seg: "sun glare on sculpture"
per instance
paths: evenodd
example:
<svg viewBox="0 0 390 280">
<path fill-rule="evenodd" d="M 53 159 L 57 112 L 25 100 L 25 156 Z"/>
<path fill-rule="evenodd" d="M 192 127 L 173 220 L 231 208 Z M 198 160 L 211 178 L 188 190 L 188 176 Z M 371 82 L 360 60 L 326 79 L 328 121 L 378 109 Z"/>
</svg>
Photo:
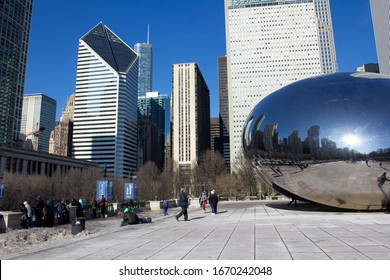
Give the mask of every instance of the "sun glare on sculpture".
<svg viewBox="0 0 390 280">
<path fill-rule="evenodd" d="M 350 148 L 354 148 L 358 146 L 362 143 L 361 139 L 358 135 L 348 134 L 344 136 L 343 135 L 342 140 L 344 145 Z"/>
</svg>

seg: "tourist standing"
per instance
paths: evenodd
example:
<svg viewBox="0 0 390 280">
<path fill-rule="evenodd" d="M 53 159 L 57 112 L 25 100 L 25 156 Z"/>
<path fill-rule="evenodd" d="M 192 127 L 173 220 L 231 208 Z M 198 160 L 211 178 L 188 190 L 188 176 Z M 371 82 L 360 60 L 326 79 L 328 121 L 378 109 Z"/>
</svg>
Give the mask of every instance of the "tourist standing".
<svg viewBox="0 0 390 280">
<path fill-rule="evenodd" d="M 41 227 L 42 226 L 43 214 L 43 209 L 45 204 L 41 196 L 38 196 L 35 202 L 34 208 L 34 212 L 36 225 L 37 227 Z"/>
<path fill-rule="evenodd" d="M 106 209 L 106 200 L 104 196 L 105 195 L 102 195 L 100 201 L 99 200 L 99 205 L 101 210 L 101 214 L 103 218 L 106 217 L 107 212 Z"/>
<path fill-rule="evenodd" d="M 218 198 L 217 193 L 216 195 L 215 190 L 212 190 L 210 195 L 209 198 L 209 203 L 211 207 L 212 211 L 212 215 L 213 215 L 217 214 L 217 210 Z"/>
<path fill-rule="evenodd" d="M 23 203 L 27 210 L 27 225 L 28 227 L 32 227 L 32 209 L 30 205 L 29 205 L 27 201 L 23 201 L 25 202 Z"/>
<path fill-rule="evenodd" d="M 20 218 L 20 224 L 23 229 L 27 229 L 28 228 L 27 219 L 28 212 L 26 207 L 25 207 L 24 203 L 21 203 L 20 206 L 20 210 L 22 213 L 21 217 Z"/>
</svg>

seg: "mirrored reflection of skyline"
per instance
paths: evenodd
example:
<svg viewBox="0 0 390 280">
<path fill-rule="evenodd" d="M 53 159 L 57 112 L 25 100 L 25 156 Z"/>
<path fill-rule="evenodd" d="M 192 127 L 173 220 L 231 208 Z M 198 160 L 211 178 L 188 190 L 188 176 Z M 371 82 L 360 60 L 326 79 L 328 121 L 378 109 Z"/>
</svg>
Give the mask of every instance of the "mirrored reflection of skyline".
<svg viewBox="0 0 390 280">
<path fill-rule="evenodd" d="M 250 114 L 246 122 L 243 137 L 244 143 L 260 150 L 296 154 L 336 157 L 346 153 L 352 153 L 365 155 L 386 153 L 390 146 L 390 95 L 387 89 L 390 87 L 390 78 L 375 74 L 336 73 L 305 79 L 291 84 L 267 96 L 257 104 Z"/>
</svg>

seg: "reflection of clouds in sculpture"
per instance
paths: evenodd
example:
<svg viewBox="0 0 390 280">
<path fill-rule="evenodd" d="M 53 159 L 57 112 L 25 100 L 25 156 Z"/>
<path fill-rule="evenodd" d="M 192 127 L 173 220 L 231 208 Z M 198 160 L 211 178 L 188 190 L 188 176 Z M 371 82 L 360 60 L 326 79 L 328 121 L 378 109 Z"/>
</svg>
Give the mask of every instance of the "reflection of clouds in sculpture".
<svg viewBox="0 0 390 280">
<path fill-rule="evenodd" d="M 248 117 L 243 130 L 243 146 L 246 153 L 254 159 L 256 166 L 261 172 L 264 183 L 273 185 L 280 192 L 285 191 L 298 197 L 333 206 L 354 209 L 380 209 L 382 200 L 387 200 L 382 191 L 378 191 L 376 179 L 384 168 L 390 168 L 390 77 L 369 73 L 337 73 L 305 79 L 291 84 L 269 95 L 256 105 Z M 275 176 L 276 167 L 280 168 L 282 176 Z M 380 162 L 389 162 L 388 166 L 373 163 Z"/>
</svg>

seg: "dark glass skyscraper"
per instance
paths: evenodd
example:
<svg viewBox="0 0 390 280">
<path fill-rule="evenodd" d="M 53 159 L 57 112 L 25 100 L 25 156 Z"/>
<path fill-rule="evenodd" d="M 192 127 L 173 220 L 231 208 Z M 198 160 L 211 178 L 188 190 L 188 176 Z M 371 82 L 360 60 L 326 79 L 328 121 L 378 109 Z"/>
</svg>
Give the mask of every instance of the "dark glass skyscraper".
<svg viewBox="0 0 390 280">
<path fill-rule="evenodd" d="M 139 61 L 138 82 L 138 96 L 146 96 L 146 93 L 152 91 L 152 45 L 148 43 L 139 43 L 135 44 L 134 49 L 137 53 L 139 57 Z"/>
<path fill-rule="evenodd" d="M 11 0 L 3 1 L 0 1 L 0 144 L 4 144 L 15 145 L 19 137 L 22 109 L 24 86 L 29 38 L 32 12 L 33 0 Z"/>
</svg>

